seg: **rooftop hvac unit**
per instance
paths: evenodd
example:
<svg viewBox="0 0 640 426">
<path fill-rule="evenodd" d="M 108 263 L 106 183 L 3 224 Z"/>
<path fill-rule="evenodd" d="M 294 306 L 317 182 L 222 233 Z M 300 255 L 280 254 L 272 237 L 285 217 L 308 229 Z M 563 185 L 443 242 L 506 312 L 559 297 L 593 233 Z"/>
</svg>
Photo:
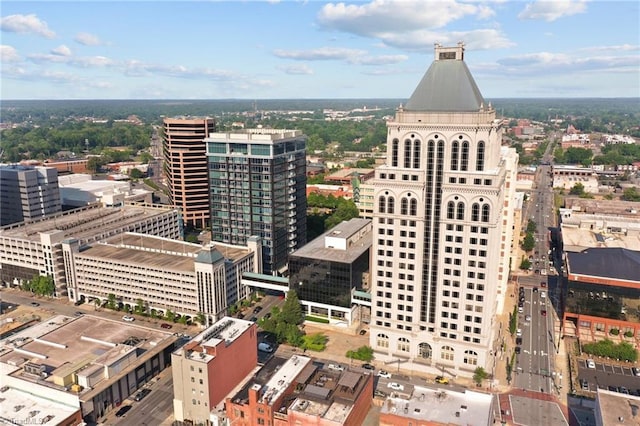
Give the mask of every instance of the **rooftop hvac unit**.
<svg viewBox="0 0 640 426">
<path fill-rule="evenodd" d="M 24 367 L 24 371 L 27 373 L 36 375 L 40 376 L 42 373 L 46 373 L 46 367 L 43 365 L 31 362 L 27 362 Z"/>
</svg>

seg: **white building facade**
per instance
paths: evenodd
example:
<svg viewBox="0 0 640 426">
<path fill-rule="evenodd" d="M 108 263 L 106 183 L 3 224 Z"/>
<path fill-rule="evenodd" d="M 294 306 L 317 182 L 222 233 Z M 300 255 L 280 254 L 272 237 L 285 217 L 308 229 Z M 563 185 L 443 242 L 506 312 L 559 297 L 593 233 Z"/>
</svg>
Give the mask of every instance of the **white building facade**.
<svg viewBox="0 0 640 426">
<path fill-rule="evenodd" d="M 387 124 L 387 163 L 377 169 L 372 184 L 375 188 L 374 227 L 371 268 L 372 306 L 370 343 L 378 359 L 397 362 L 412 369 L 470 376 L 479 365 L 491 373 L 498 326 L 493 320 L 503 307 L 509 271 L 513 223 L 513 210 L 518 157 L 514 150 L 501 147 L 502 125 L 493 108 L 485 103 L 464 61 L 464 47 L 461 43 L 454 47 L 435 46 L 435 60 L 408 101 Z"/>
</svg>

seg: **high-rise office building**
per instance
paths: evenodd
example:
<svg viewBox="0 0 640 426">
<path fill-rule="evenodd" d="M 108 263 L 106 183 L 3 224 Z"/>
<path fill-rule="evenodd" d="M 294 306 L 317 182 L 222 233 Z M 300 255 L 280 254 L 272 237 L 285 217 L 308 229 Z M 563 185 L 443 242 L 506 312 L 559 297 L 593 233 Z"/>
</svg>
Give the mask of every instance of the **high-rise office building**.
<svg viewBox="0 0 640 426">
<path fill-rule="evenodd" d="M 39 218 L 49 214 L 61 212 L 60 192 L 58 182 L 58 173 L 55 168 L 47 167 L 36 167 L 17 165 L 0 165 L 0 226 Z"/>
<path fill-rule="evenodd" d="M 181 209 L 184 222 L 197 228 L 205 228 L 209 223 L 209 196 L 207 176 L 207 163 L 204 140 L 211 133 L 215 131 L 215 120 L 211 118 L 177 117 L 163 119 L 163 140 L 164 168 L 170 193 L 170 201 L 172 205 Z"/>
<path fill-rule="evenodd" d="M 470 376 L 479 365 L 490 371 L 497 342 L 495 317 L 502 309 L 507 284 L 513 215 L 512 211 L 517 155 L 513 149 L 501 147 L 502 125 L 491 105 L 485 102 L 464 60 L 464 44 L 453 47 L 435 46 L 435 59 L 404 107 L 400 107 L 392 120 L 387 122 L 387 163 L 375 170 L 372 260 L 372 309 L 370 343 L 378 359 L 412 363 L 413 369 Z"/>
<path fill-rule="evenodd" d="M 213 133 L 206 139 L 211 203 L 211 233 L 212 241 L 244 246 L 249 237 L 258 236 L 262 241 L 263 273 L 274 274 L 286 268 L 289 253 L 302 246 L 306 241 L 306 158 L 305 153 L 306 137 L 298 130 L 263 129 L 259 128 L 226 133 Z"/>
</svg>

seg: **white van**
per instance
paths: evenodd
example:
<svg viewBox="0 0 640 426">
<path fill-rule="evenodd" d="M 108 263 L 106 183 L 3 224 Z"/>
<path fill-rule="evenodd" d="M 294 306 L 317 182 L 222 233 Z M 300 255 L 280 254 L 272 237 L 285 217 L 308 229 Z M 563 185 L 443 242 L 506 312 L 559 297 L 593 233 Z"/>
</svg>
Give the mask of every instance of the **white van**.
<svg viewBox="0 0 640 426">
<path fill-rule="evenodd" d="M 540 291 L 540 298 L 544 299 L 545 297 L 546 299 L 546 294 L 543 290 L 541 293 Z"/>
</svg>

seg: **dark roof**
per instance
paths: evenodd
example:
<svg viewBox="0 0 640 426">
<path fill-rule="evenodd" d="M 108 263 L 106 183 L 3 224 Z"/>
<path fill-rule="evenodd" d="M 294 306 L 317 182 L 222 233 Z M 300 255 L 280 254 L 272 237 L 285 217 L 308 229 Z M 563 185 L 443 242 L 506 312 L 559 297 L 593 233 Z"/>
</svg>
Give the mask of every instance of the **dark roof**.
<svg viewBox="0 0 640 426">
<path fill-rule="evenodd" d="M 436 60 L 431 65 L 416 88 L 411 97 L 404 107 L 405 111 L 464 112 L 476 112 L 485 106 L 484 100 L 468 68 L 463 60 Z"/>
<path fill-rule="evenodd" d="M 225 258 L 220 253 L 215 247 L 211 246 L 209 247 L 205 247 L 200 251 L 198 253 L 196 257 L 196 262 L 209 264 L 213 264 Z"/>
<path fill-rule="evenodd" d="M 640 252 L 622 248 L 590 248 L 580 252 L 567 252 L 568 266 L 569 273 L 574 274 L 634 281 L 640 282 Z"/>
</svg>

